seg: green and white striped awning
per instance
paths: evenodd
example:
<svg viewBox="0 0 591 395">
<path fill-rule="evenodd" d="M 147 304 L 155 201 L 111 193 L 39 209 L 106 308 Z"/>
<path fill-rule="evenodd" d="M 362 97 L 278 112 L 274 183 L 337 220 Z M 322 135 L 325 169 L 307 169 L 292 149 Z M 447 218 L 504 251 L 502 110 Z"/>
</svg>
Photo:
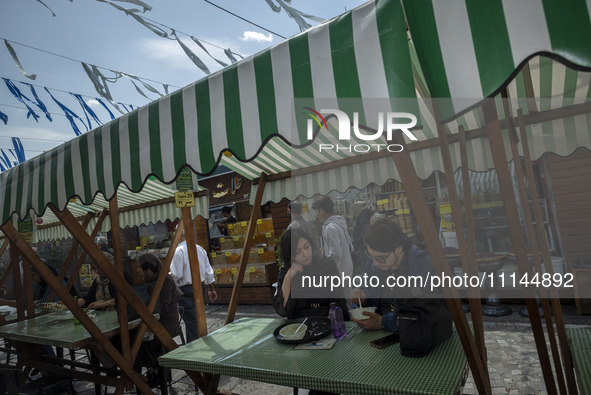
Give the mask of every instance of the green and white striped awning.
<svg viewBox="0 0 591 395">
<path fill-rule="evenodd" d="M 306 130 L 310 118 L 302 108 L 353 110 L 359 113 L 360 122 L 375 129 L 375 105 L 382 111 L 407 111 L 419 115 L 421 127 L 416 133 L 420 141 L 434 139 L 437 135 L 428 107 L 418 101 L 416 91 L 424 98 L 444 98 L 442 118 L 447 118 L 494 94 L 519 71 L 519 66 L 536 54 L 548 53 L 587 71 L 591 65 L 591 50 L 589 40 L 589 8 L 583 0 L 575 0 L 567 7 L 556 0 L 486 1 L 449 0 L 444 3 L 424 0 L 374 0 L 298 35 L 83 135 L 59 147 L 0 174 L 0 223 L 6 222 L 14 213 L 22 218 L 32 209 L 40 214 L 50 202 L 62 210 L 74 195 L 84 204 L 90 204 L 98 192 L 110 200 L 119 184 L 126 184 L 133 193 L 138 192 L 147 178 L 154 176 L 166 183 L 173 181 L 186 164 L 199 174 L 209 174 L 218 163 L 223 151 L 228 150 L 240 161 L 253 161 L 255 168 L 277 173 L 291 164 L 294 169 L 335 162 L 347 154 L 328 155 L 321 158 L 311 153 L 292 155 L 286 147 L 302 147 L 309 143 Z M 588 146 L 588 116 L 584 113 L 557 121 L 545 121 L 529 128 L 536 155 L 549 150 L 566 155 L 578 146 Z M 540 85 L 535 97 L 548 97 L 550 109 L 558 100 L 562 106 L 588 96 L 589 75 L 571 71 L 554 62 L 546 69 L 542 59 L 538 75 L 534 63 L 529 67 L 534 83 Z M 397 173 L 377 157 L 368 170 L 356 166 L 352 175 L 338 175 L 331 169 L 310 187 L 343 189 L 345 185 L 374 177 L 376 168 L 388 174 L 379 177 L 397 178 Z M 440 168 L 437 147 L 412 153 L 421 178 Z M 485 142 L 471 140 L 470 167 L 477 170 L 492 167 Z M 454 121 L 471 129 L 480 125 L 478 110 Z M 514 90 L 532 98 L 516 79 Z M 314 142 L 331 139 L 330 133 L 322 132 Z M 455 167 L 458 162 L 457 149 L 451 147 Z M 451 124 L 449 133 L 456 133 L 455 126 Z"/>
<path fill-rule="evenodd" d="M 78 196 L 83 203 L 89 203 L 99 190 L 107 198 L 112 197 L 118 183 L 124 183 L 134 192 L 138 191 L 146 178 L 152 174 L 167 183 L 175 179 L 182 167 L 187 164 L 198 174 L 207 174 L 214 169 L 223 150 L 228 149 L 242 159 L 250 159 L 256 155 L 263 142 L 274 135 L 280 135 L 296 145 L 305 142 L 305 116 L 296 112 L 293 100 L 301 98 L 311 107 L 321 106 L 321 102 L 336 105 L 339 98 L 387 97 L 414 97 L 414 87 L 404 18 L 400 1 L 371 2 L 205 78 L 189 86 L 85 134 L 59 147 L 0 174 L 0 205 L 2 209 L 0 223 L 4 223 L 15 211 L 22 219 L 30 208 L 41 213 L 49 202 L 62 209 L 72 196 Z"/>
<path fill-rule="evenodd" d="M 508 103 L 514 117 L 519 109 L 533 117 L 536 110 L 541 119 L 552 119 L 544 122 L 535 122 L 534 117 L 527 121 L 526 132 L 532 158 L 537 159 L 547 152 L 552 152 L 566 157 L 579 147 L 591 148 L 591 73 L 578 71 L 566 67 L 561 63 L 545 57 L 535 57 L 527 63 L 527 72 L 522 71 L 507 85 Z M 339 144 L 336 135 L 336 121 L 328 120 L 330 134 L 320 134 L 312 145 L 300 148 L 293 148 L 279 138 L 272 138 L 256 158 L 248 162 L 243 162 L 232 156 L 223 156 L 221 163 L 248 178 L 256 178 L 262 173 L 277 174 L 298 169 L 315 168 L 319 169 L 303 175 L 266 183 L 263 201 L 277 202 L 283 198 L 293 199 L 300 195 L 310 197 L 317 193 L 325 194 L 332 190 L 344 191 L 351 186 L 361 189 L 372 183 L 382 185 L 389 179 L 400 179 L 390 155 L 357 153 L 348 151 L 318 153 L 318 144 Z M 418 175 L 422 179 L 429 177 L 433 171 L 444 171 L 439 146 L 414 150 L 412 142 L 408 147 Z M 487 171 L 494 167 L 488 141 L 486 137 L 467 140 L 469 168 L 475 171 Z M 444 125 L 449 135 L 457 134 L 461 125 L 465 130 L 476 132 L 485 125 L 480 110 L 472 110 Z M 421 141 L 438 138 L 435 121 L 426 102 L 420 100 L 421 116 L 421 129 L 414 131 Z M 454 172 L 460 165 L 460 151 L 457 143 L 449 146 Z M 535 99 L 528 102 L 525 87 L 525 78 L 530 79 Z M 564 116 L 561 111 L 566 108 L 572 108 L 580 106 L 579 115 Z M 496 98 L 501 120 L 505 118 L 501 100 Z M 358 158 L 357 163 L 347 163 L 347 158 Z M 512 159 L 510 150 L 507 146 L 508 160 Z M 332 164 L 331 169 L 325 170 L 327 162 Z M 250 197 L 255 197 L 256 185 Z M 364 142 L 352 140 L 352 144 Z"/>
<path fill-rule="evenodd" d="M 591 41 L 590 2 L 585 0 L 574 0 L 566 2 L 559 0 L 495 0 L 479 1 L 457 0 L 446 1 L 430 0 L 402 0 L 410 32 L 418 54 L 419 61 L 432 97 L 454 99 L 439 107 L 441 119 L 446 119 L 461 112 L 485 98 L 494 96 L 525 62 L 536 54 L 549 54 L 579 68 L 591 69 Z"/>
<path fill-rule="evenodd" d="M 119 220 L 121 228 L 152 224 L 169 220 L 173 221 L 181 217 L 181 211 L 174 202 L 174 190 L 169 186 L 152 179 L 148 179 L 143 189 L 138 193 L 132 193 L 124 186 L 120 186 L 117 193 L 119 212 Z M 37 227 L 34 242 L 70 238 L 70 234 L 64 226 L 60 223 L 51 210 L 47 210 L 43 216 L 43 223 Z M 91 212 L 95 215 L 91 220 L 87 228 L 89 234 L 94 228 L 98 220 L 98 215 L 110 204 L 99 193 L 90 205 L 83 205 L 79 203 L 69 202 L 67 207 L 75 217 L 80 218 Z M 200 194 L 195 199 L 195 205 L 191 210 L 193 219 L 199 215 L 208 219 L 209 209 L 209 194 Z M 110 216 L 106 216 L 101 227 L 101 233 L 111 230 Z"/>
</svg>

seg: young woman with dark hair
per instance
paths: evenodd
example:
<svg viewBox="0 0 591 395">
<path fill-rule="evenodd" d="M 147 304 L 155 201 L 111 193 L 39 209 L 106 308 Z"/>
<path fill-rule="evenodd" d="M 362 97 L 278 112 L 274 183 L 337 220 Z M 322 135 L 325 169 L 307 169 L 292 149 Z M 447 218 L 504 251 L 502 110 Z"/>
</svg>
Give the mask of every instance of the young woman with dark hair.
<svg viewBox="0 0 591 395">
<path fill-rule="evenodd" d="M 348 319 L 348 311 L 342 288 L 331 290 L 330 287 L 320 287 L 314 286 L 314 280 L 319 280 L 328 276 L 341 276 L 333 260 L 322 255 L 310 235 L 300 229 L 289 229 L 281 236 L 281 255 L 283 266 L 279 274 L 277 290 L 273 300 L 273 305 L 278 315 L 291 319 L 300 317 L 317 316 L 327 317 L 331 302 L 336 302 L 342 309 Z M 303 281 L 304 277 L 311 279 L 311 282 Z"/>
</svg>

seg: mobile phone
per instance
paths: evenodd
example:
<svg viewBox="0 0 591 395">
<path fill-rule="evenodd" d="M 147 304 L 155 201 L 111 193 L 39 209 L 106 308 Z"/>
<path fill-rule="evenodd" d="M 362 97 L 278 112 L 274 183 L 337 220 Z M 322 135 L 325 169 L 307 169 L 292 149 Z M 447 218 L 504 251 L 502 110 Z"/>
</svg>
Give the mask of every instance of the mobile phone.
<svg viewBox="0 0 591 395">
<path fill-rule="evenodd" d="M 380 349 L 384 348 L 388 346 L 399 342 L 399 334 L 397 333 L 393 333 L 391 334 L 386 336 L 379 339 L 375 340 L 370 343 L 373 347 Z"/>
</svg>

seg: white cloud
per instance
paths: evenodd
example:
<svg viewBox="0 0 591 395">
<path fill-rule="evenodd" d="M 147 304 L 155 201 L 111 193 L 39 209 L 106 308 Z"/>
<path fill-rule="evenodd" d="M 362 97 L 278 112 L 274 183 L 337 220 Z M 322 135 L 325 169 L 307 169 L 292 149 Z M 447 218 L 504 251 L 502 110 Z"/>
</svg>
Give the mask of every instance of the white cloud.
<svg viewBox="0 0 591 395">
<path fill-rule="evenodd" d="M 103 107 L 98 101 L 94 99 L 89 99 L 91 100 L 87 100 L 86 104 L 91 108 L 94 109 L 103 108 Z"/>
<path fill-rule="evenodd" d="M 243 34 L 243 38 L 239 38 L 243 41 L 247 41 L 266 42 L 272 42 L 273 40 L 273 35 L 269 33 L 267 36 L 265 34 L 258 32 L 248 31 L 244 31 Z"/>
</svg>

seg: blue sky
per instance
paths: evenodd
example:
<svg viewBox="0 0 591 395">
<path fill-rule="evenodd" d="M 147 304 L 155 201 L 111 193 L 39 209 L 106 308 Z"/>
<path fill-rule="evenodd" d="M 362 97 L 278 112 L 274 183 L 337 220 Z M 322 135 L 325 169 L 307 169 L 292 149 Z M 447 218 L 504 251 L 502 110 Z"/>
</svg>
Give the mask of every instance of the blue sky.
<svg viewBox="0 0 591 395">
<path fill-rule="evenodd" d="M 164 93 L 161 83 L 170 84 L 170 93 L 206 76 L 184 53 L 177 41 L 159 37 L 129 16 L 106 3 L 93 0 L 42 0 L 56 15 L 36 0 L 3 0 L 0 15 L 0 77 L 11 79 L 28 98 L 34 99 L 28 87 L 18 82 L 23 81 L 33 84 L 37 93 L 52 115 L 53 121 L 49 122 L 41 111 L 36 111 L 40 117 L 36 123 L 33 117 L 26 118 L 27 110 L 10 92 L 3 80 L 0 80 L 0 111 L 8 116 L 8 124 L 0 123 L 0 149 L 12 148 L 10 137 L 21 137 L 27 160 L 76 136 L 60 108 L 42 88 L 47 87 L 55 98 L 80 116 L 84 115 L 80 106 L 68 92 L 81 94 L 96 112 L 102 123 L 110 120 L 108 113 L 91 98 L 98 96 L 80 61 L 140 77 L 160 91 Z M 201 0 L 144 0 L 153 9 L 140 15 L 175 29 L 182 40 L 214 71 L 222 68 L 195 45 L 186 34 L 223 48 L 230 48 L 234 52 L 247 57 L 284 40 L 239 19 Z M 282 36 L 289 37 L 299 33 L 299 26 L 282 9 L 280 13 L 273 12 L 265 0 L 210 0 L 213 2 Z M 364 0 L 292 0 L 291 6 L 303 12 L 327 19 L 334 17 L 365 2 Z M 141 106 L 160 97 L 140 87 L 150 100 L 140 95 L 128 79 L 123 78 L 114 84 L 109 84 L 112 96 L 117 102 Z M 29 80 L 19 71 L 2 39 L 9 40 L 26 72 L 37 75 L 36 80 Z M 204 43 L 209 52 L 218 59 L 228 62 L 222 50 Z M 139 8 L 131 3 L 113 2 L 126 8 Z M 76 122 L 81 131 L 87 131 L 81 123 Z M 100 69 L 106 76 L 112 75 L 106 69 Z M 49 54 L 42 51 L 55 53 L 64 57 Z M 307 20 L 312 26 L 318 22 Z M 35 47 L 44 51 L 32 49 L 25 46 Z"/>
</svg>

